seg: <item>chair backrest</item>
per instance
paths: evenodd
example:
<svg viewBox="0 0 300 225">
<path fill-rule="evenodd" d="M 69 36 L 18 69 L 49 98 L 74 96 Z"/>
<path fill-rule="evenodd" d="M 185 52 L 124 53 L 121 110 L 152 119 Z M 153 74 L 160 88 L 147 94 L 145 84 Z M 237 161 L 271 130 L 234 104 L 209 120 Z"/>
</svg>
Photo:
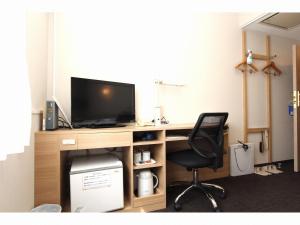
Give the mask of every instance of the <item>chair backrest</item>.
<svg viewBox="0 0 300 225">
<path fill-rule="evenodd" d="M 202 113 L 199 117 L 189 137 L 189 144 L 194 146 L 194 151 L 199 152 L 206 155 L 210 155 L 214 154 L 216 156 L 213 160 L 212 167 L 216 169 L 223 166 L 223 159 L 224 137 L 224 126 L 228 117 L 228 112 L 223 112 L 221 113 Z"/>
</svg>

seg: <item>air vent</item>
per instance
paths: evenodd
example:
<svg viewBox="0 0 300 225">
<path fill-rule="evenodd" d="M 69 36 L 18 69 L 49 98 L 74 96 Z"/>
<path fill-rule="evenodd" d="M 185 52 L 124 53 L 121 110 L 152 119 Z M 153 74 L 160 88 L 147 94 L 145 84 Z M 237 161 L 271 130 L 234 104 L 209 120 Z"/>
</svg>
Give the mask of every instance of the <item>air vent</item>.
<svg viewBox="0 0 300 225">
<path fill-rule="evenodd" d="M 277 27 L 283 29 L 290 29 L 295 27 L 299 25 L 300 23 L 300 13 L 276 13 L 260 22 L 260 23 L 269 25 Z"/>
</svg>

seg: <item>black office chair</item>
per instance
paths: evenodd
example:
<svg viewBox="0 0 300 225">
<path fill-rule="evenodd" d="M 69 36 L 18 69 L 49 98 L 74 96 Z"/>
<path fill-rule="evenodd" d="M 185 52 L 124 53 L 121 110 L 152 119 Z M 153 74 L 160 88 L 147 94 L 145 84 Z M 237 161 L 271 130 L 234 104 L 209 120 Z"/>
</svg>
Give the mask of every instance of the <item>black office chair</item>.
<svg viewBox="0 0 300 225">
<path fill-rule="evenodd" d="M 218 190 L 221 198 L 226 198 L 225 190 L 220 186 L 212 184 L 204 183 L 198 180 L 198 169 L 206 167 L 211 168 L 215 170 L 223 166 L 223 147 L 224 143 L 223 132 L 225 123 L 228 117 L 228 113 L 202 113 L 199 117 L 197 122 L 189 136 L 188 143 L 191 147 L 190 149 L 174 152 L 167 154 L 167 159 L 186 168 L 188 170 L 193 172 L 193 180 L 191 185 L 178 195 L 174 202 L 174 206 L 176 210 L 181 210 L 181 204 L 179 204 L 179 200 L 189 191 L 193 189 L 199 189 L 206 195 L 212 204 L 214 211 L 219 212 L 221 211 L 211 193 L 210 194 L 210 189 Z"/>
</svg>

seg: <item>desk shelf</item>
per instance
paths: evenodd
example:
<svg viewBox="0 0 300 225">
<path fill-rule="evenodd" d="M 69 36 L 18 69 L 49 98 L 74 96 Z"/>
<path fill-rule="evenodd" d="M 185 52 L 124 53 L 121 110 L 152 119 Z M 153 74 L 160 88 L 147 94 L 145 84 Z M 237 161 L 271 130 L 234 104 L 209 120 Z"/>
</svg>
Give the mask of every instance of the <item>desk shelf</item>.
<svg viewBox="0 0 300 225">
<path fill-rule="evenodd" d="M 165 142 L 158 140 L 154 140 L 152 141 L 143 141 L 133 142 L 133 146 L 137 146 L 150 145 L 162 144 Z"/>
<path fill-rule="evenodd" d="M 139 207 L 145 205 L 153 204 L 157 203 L 162 202 L 165 200 L 165 195 L 158 187 L 157 189 L 153 195 L 141 197 L 134 196 L 133 201 L 134 208 L 135 207 Z"/>
<path fill-rule="evenodd" d="M 133 161 L 134 159 L 134 153 L 139 152 L 150 151 L 150 157 L 156 161 L 156 163 L 149 164 L 135 165 L 132 161 L 133 177 L 133 186 L 132 205 L 134 209 L 139 208 L 141 211 L 146 210 L 146 211 L 153 207 L 158 208 L 165 207 L 166 202 L 165 189 L 165 143 L 165 131 L 161 130 L 153 130 L 151 134 L 152 134 L 154 140 L 143 140 L 141 137 L 146 134 L 140 131 L 136 132 L 133 132 L 133 142 L 132 146 L 133 150 Z M 158 177 L 159 183 L 153 195 L 142 197 L 137 197 L 137 190 L 136 175 L 143 169 L 148 169 Z"/>
<path fill-rule="evenodd" d="M 165 145 L 160 140 L 159 144 L 138 145 L 134 146 L 133 147 L 133 159 L 136 152 L 150 151 L 150 158 L 156 161 L 156 163 L 137 165 L 136 166 L 133 162 L 133 168 L 134 170 L 141 169 L 152 168 L 164 166 L 165 156 Z"/>
<path fill-rule="evenodd" d="M 137 195 L 138 191 L 138 179 L 137 175 L 139 174 L 139 170 L 134 170 L 134 176 L 136 179 L 134 190 L 133 197 L 133 207 L 140 207 L 146 205 L 165 203 L 165 197 L 166 199 L 165 190 L 166 189 L 165 182 L 165 167 L 166 166 L 162 165 L 159 167 L 155 167 L 150 169 L 152 173 L 154 173 L 158 178 L 158 185 L 153 194 L 149 196 L 138 197 Z M 153 179 L 153 184 L 155 184 L 155 179 Z"/>
<path fill-rule="evenodd" d="M 133 132 L 133 146 L 148 145 L 159 144 L 163 144 L 164 142 L 164 132 L 161 130 L 156 130 L 152 131 L 139 131 Z"/>
<path fill-rule="evenodd" d="M 177 141 L 184 141 L 188 140 L 188 137 L 186 136 L 167 136 L 166 138 L 166 142 Z"/>
<path fill-rule="evenodd" d="M 135 170 L 150 168 L 162 167 L 163 165 L 163 163 L 159 162 L 152 164 L 138 165 L 139 166 L 134 165 L 133 168 Z"/>
</svg>

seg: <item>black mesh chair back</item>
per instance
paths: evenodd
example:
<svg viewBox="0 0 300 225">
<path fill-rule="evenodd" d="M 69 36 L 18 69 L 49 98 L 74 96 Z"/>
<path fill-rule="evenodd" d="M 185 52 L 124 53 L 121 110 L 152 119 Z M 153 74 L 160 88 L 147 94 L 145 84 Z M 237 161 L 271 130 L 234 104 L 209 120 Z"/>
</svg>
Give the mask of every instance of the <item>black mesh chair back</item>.
<svg viewBox="0 0 300 225">
<path fill-rule="evenodd" d="M 228 113 L 203 113 L 199 116 L 198 120 L 189 137 L 189 144 L 195 152 L 196 151 L 199 155 L 203 156 L 203 155 L 212 159 L 213 161 L 211 168 L 215 169 L 219 168 L 223 166 L 223 154 L 224 138 L 223 134 L 224 130 L 224 126 L 228 117 Z"/>
</svg>

